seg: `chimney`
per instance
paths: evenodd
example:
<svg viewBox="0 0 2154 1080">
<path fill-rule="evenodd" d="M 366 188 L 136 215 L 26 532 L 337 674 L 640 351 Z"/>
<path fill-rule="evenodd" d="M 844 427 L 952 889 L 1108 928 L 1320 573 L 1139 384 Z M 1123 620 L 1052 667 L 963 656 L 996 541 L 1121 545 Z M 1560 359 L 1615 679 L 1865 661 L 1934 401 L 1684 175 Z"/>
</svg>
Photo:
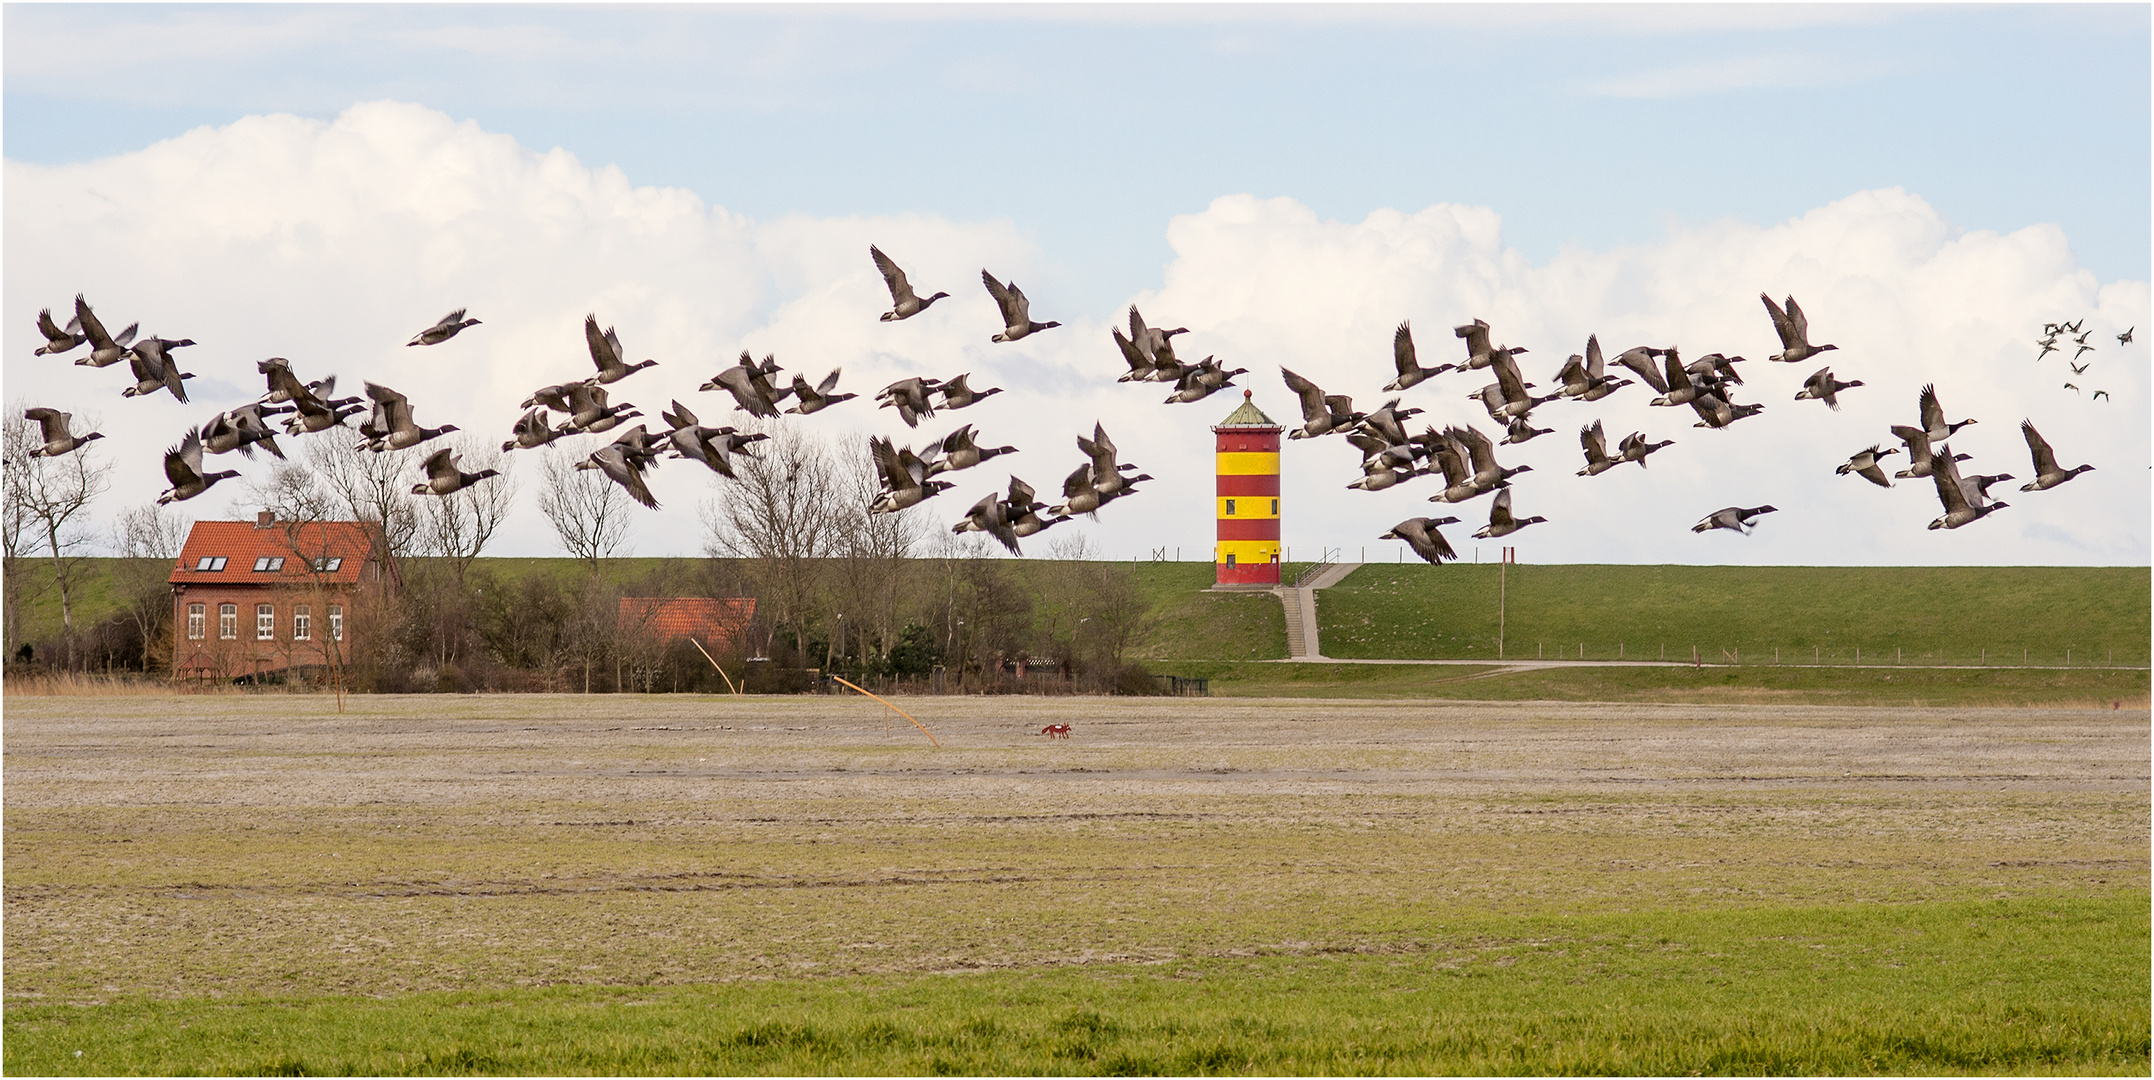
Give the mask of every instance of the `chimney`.
<svg viewBox="0 0 2154 1080">
<path fill-rule="evenodd" d="M 267 529 L 273 527 L 276 523 L 276 517 L 273 510 L 264 509 L 258 512 L 256 520 L 256 529 Z"/>
</svg>

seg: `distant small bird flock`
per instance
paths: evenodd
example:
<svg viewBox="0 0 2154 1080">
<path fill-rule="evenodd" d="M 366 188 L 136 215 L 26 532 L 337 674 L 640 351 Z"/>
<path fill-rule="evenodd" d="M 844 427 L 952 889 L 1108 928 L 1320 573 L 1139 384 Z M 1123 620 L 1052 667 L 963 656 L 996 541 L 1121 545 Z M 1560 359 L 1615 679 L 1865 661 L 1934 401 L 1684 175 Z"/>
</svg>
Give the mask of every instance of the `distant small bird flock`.
<svg viewBox="0 0 2154 1080">
<path fill-rule="evenodd" d="M 1464 362 L 1421 367 L 1409 322 L 1397 325 L 1392 348 L 1397 375 L 1382 391 L 1396 395 L 1453 371 L 1484 371 L 1495 380 L 1463 396 L 1480 403 L 1511 446 L 1554 432 L 1531 422 L 1534 409 L 1562 399 L 1595 403 L 1636 382 L 1653 389 L 1652 406 L 1692 408 L 1697 428 L 1725 429 L 1765 408 L 1734 400 L 1744 357 L 1711 353 L 1685 363 L 1676 347 L 1632 346 L 1608 363 L 1595 334 L 1561 366 L 1551 392 L 1539 394 L 1516 362 L 1526 348 L 1494 344 L 1489 323 L 1476 319 L 1453 330 L 1466 347 Z M 1453 505 L 1494 493 L 1487 524 L 1473 536 L 1493 540 L 1548 519 L 1514 514 L 1512 480 L 1532 467 L 1500 465 L 1496 440 L 1467 423 L 1409 434 L 1405 422 L 1423 412 L 1392 397 L 1370 413 L 1284 367 L 1281 376 L 1301 405 L 1302 424 L 1288 433 L 1295 441 L 1339 434 L 1362 454 L 1362 475 L 1346 487 L 1382 491 L 1424 476 L 1441 476 L 1443 487 L 1428 500 Z M 165 504 L 195 498 L 237 470 L 208 471 L 203 456 L 260 449 L 284 458 L 268 418 L 281 415 L 286 438 L 343 428 L 362 411 L 357 449 L 376 452 L 414 448 L 458 428 L 420 426 L 404 393 L 367 381 L 364 396 L 336 397 L 336 375 L 304 383 L 284 357 L 258 361 L 268 389 L 257 402 L 215 415 L 164 453 Z M 986 533 L 1015 554 L 1020 540 L 1133 494 L 1151 476 L 1124 461 L 1102 425 L 1074 440 L 1084 459 L 1063 481 L 1062 501 L 1049 506 L 1018 476 L 972 505 L 952 531 Z M 658 361 L 629 363 L 621 339 L 592 314 L 582 324 L 594 375 L 532 391 L 501 450 L 541 448 L 565 437 L 609 432 L 644 414 L 632 403 L 611 403 L 608 388 Z M 645 477 L 662 457 L 699 461 L 724 479 L 738 479 L 734 463 L 768 434 L 705 425 L 677 399 L 661 412 L 662 433 L 636 422 L 575 466 L 601 472 L 643 507 L 658 508 Z M 41 357 L 90 346 L 75 364 L 100 368 L 128 360 L 135 381 L 123 398 L 167 392 L 186 403 L 186 380 L 173 351 L 196 345 L 192 339 L 137 338 L 138 324 L 110 335 L 80 294 L 64 328 L 40 310 Z M 1919 395 L 1920 424 L 1891 426 L 1910 462 L 1893 479 L 1931 478 L 1944 510 L 1929 529 L 1956 529 L 2008 506 L 1987 493 L 2011 474 L 1963 476 L 1947 440 L 1974 419 L 1948 422 L 1934 384 Z M 917 450 L 877 435 L 868 441 L 881 484 L 872 513 L 903 511 L 956 486 L 942 477 L 1015 452 L 1015 446 L 982 447 L 971 423 Z M 1110 336 L 1127 369 L 1118 382 L 1172 383 L 1167 405 L 1200 402 L 1248 372 L 1210 356 L 1185 364 L 1172 340 L 1191 331 L 1151 326 L 1133 304 Z M 698 389 L 730 396 L 736 410 L 765 419 L 815 414 L 859 396 L 837 391 L 840 369 L 811 384 L 799 373 L 784 384 L 774 355 L 756 360 L 745 350 Z M 918 375 L 891 382 L 874 396 L 910 429 L 941 411 L 964 410 L 1004 388 L 975 389 L 962 372 L 948 380 Z M 1584 478 L 1636 463 L 1674 444 L 1631 431 L 1610 451 L 1601 419 L 1580 428 Z M 1810 343 L 1808 318 L 1792 295 L 1781 304 L 1760 293 L 1782 347 L 1768 362 L 1801 364 L 1839 346 Z M 980 278 L 1003 319 L 993 343 L 1016 342 L 1062 324 L 1036 321 L 1022 288 L 983 269 Z M 872 244 L 868 255 L 891 295 L 883 323 L 914 318 L 949 293 L 918 295 L 903 268 Z M 499 474 L 462 471 L 449 448 L 425 457 L 413 495 L 449 496 Z M 1431 564 L 1458 557 L 1439 529 L 1461 521 L 1448 516 L 1402 520 L 1379 538 L 1401 540 Z M 2094 466 L 2064 467 L 2030 420 L 2021 423 L 2036 475 L 2021 491 L 2050 490 Z M 71 414 L 39 406 L 24 413 L 42 426 L 41 456 L 58 457 L 81 450 L 100 433 L 71 434 Z M 2095 349 L 2080 321 L 2045 324 L 2037 361 L 2071 341 L 2073 377 L 2087 374 L 2078 358 Z M 1809 375 L 1793 398 L 1839 409 L 1838 395 L 1865 384 L 1841 380 L 1826 366 Z M 1890 489 L 1881 459 L 1902 452 L 1879 443 L 1852 455 L 1835 470 Z M 1716 509 L 1691 528 L 1749 533 L 1773 505 Z M 410 338 L 409 347 L 440 346 L 482 322 L 459 308 Z M 2132 342 L 2134 327 L 2116 335 L 2120 345 Z"/>
</svg>

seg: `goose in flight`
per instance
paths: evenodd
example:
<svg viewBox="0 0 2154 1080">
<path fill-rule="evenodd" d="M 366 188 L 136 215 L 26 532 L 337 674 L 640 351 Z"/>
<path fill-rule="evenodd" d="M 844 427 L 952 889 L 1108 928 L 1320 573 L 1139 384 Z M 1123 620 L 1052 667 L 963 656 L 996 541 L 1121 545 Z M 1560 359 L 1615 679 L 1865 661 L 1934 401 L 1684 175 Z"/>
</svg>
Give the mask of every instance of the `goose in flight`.
<svg viewBox="0 0 2154 1080">
<path fill-rule="evenodd" d="M 1527 352 L 1525 347 L 1492 346 L 1489 337 L 1490 325 L 1477 317 L 1470 324 L 1453 328 L 1455 335 L 1465 340 L 1468 352 L 1468 359 L 1464 369 L 1478 369 L 1491 366 L 1499 356 L 1506 357 Z"/>
<path fill-rule="evenodd" d="M 2068 366 L 2071 370 L 2074 376 L 2083 375 L 2086 370 L 2091 367 L 2091 362 L 2085 365 L 2076 364 L 2068 361 Z"/>
<path fill-rule="evenodd" d="M 1840 382 L 1834 378 L 1829 367 L 1815 373 L 1806 381 L 1794 400 L 1820 400 L 1835 412 L 1840 410 L 1836 395 L 1839 391 L 1864 385 L 1862 381 Z"/>
<path fill-rule="evenodd" d="M 1019 538 L 1028 537 L 1055 525 L 1070 520 L 1067 516 L 1053 516 L 1051 511 L 1049 517 L 1041 518 L 1039 511 L 1050 509 L 1047 504 L 1036 500 L 1034 488 L 1012 475 L 1008 497 L 1009 508 L 1006 513 L 1010 519 L 1013 533 Z"/>
<path fill-rule="evenodd" d="M 1563 396 L 1561 391 L 1538 397 L 1530 393 L 1514 360 L 1508 354 L 1499 354 L 1489 365 L 1497 377 L 1497 381 L 1468 396 L 1468 400 L 1479 400 L 1495 422 L 1504 423 L 1527 416 L 1534 407 Z"/>
<path fill-rule="evenodd" d="M 331 375 L 315 384 L 299 388 L 302 393 L 289 399 L 294 414 L 285 421 L 286 432 L 291 435 L 320 432 L 343 424 L 344 420 L 367 410 L 360 397 L 338 399 L 328 396 L 334 393 L 335 376 Z"/>
<path fill-rule="evenodd" d="M 2039 343 L 2043 347 L 2037 357 L 2038 362 L 2051 352 L 2059 351 L 2053 340 Z"/>
<path fill-rule="evenodd" d="M 753 360 L 750 353 L 743 349 L 736 364 L 722 371 L 700 387 L 700 391 L 727 391 L 734 397 L 738 408 L 758 417 L 776 417 L 779 413 L 776 404 L 792 392 L 791 387 L 775 388 L 768 377 L 780 370 L 772 355 L 767 355 L 760 365 Z"/>
<path fill-rule="evenodd" d="M 1812 345 L 1807 340 L 1808 328 L 1807 319 L 1792 295 L 1787 296 L 1785 309 L 1775 304 L 1769 295 L 1761 292 L 1760 297 L 1768 309 L 1783 346 L 1783 352 L 1768 357 L 1768 361 L 1794 363 L 1800 362 L 1824 351 L 1837 350 L 1836 344 Z"/>
<path fill-rule="evenodd" d="M 732 455 L 739 453 L 753 457 L 744 449 L 751 443 L 768 439 L 765 433 L 741 434 L 731 427 L 710 428 L 700 425 L 695 415 L 675 399 L 670 412 L 662 412 L 662 418 L 672 428 L 665 436 L 673 449 L 675 457 L 700 461 L 716 473 L 730 479 L 739 479 L 731 464 Z"/>
<path fill-rule="evenodd" d="M 880 408 L 896 408 L 907 427 L 916 427 L 921 418 L 934 416 L 931 394 L 941 385 L 939 380 L 917 377 L 896 381 L 877 393 Z"/>
<path fill-rule="evenodd" d="M 1743 385 L 1743 379 L 1733 365 L 1746 361 L 1746 357 L 1738 356 L 1729 357 L 1719 353 L 1710 353 L 1686 365 L 1686 373 L 1694 376 L 1711 375 L 1724 384 Z"/>
<path fill-rule="evenodd" d="M 407 346 L 429 346 L 442 343 L 457 335 L 463 329 L 481 324 L 481 320 L 465 318 L 466 309 L 456 309 L 445 316 L 434 325 L 418 333 L 411 341 L 407 342 Z"/>
<path fill-rule="evenodd" d="M 797 402 L 796 406 L 784 410 L 789 414 L 808 415 L 859 396 L 854 393 L 833 393 L 843 368 L 836 368 L 818 384 L 811 388 L 799 373 L 794 376 L 791 391 Z"/>
<path fill-rule="evenodd" d="M 1980 506 L 1989 501 L 1988 491 L 1991 486 L 2011 480 L 2015 478 L 2012 474 L 1996 474 L 1994 475 L 1973 475 L 1963 476 L 1960 480 L 1961 489 L 1971 505 Z"/>
<path fill-rule="evenodd" d="M 1353 412 L 1351 397 L 1343 395 L 1327 395 L 1315 384 L 1282 366 L 1281 371 L 1286 385 L 1300 400 L 1305 422 L 1303 426 L 1289 433 L 1289 439 L 1312 438 L 1335 432 L 1344 432 L 1353 426 L 1364 415 Z"/>
<path fill-rule="evenodd" d="M 1151 363 L 1155 370 L 1154 381 L 1171 381 L 1180 369 L 1171 342 L 1172 336 L 1189 332 L 1186 327 L 1169 330 L 1148 326 L 1136 306 L 1132 303 L 1128 310 L 1131 342 Z"/>
<path fill-rule="evenodd" d="M 386 433 L 380 441 L 380 445 L 368 447 L 377 451 L 407 449 L 442 435 L 459 430 L 454 424 L 446 424 L 436 428 L 423 428 L 416 424 L 411 406 L 406 396 L 385 386 L 367 382 L 363 384 L 369 397 L 373 399 L 382 415 Z"/>
<path fill-rule="evenodd" d="M 1646 458 L 1651 454 L 1668 446 L 1674 445 L 1674 441 L 1648 442 L 1642 433 L 1634 432 L 1623 439 L 1619 445 L 1619 459 L 1625 463 L 1634 462 L 1640 465 L 1642 469 L 1647 467 Z"/>
<path fill-rule="evenodd" d="M 1630 369 L 1647 385 L 1653 388 L 1656 393 L 1665 394 L 1669 392 L 1669 386 L 1655 361 L 1670 350 L 1663 350 L 1645 346 L 1639 346 L 1626 350 L 1617 356 L 1614 362 Z M 1589 345 L 1594 343 L 1589 337 Z"/>
<path fill-rule="evenodd" d="M 658 509 L 658 504 L 648 488 L 643 473 L 652 463 L 652 459 L 635 455 L 633 446 L 617 442 L 594 452 L 574 466 L 577 470 L 597 470 L 623 488 L 633 500 L 650 509 Z"/>
<path fill-rule="evenodd" d="M 2061 388 L 2073 390 L 2076 393 L 2084 392 L 2076 384 L 2069 382 L 2065 382 Z"/>
<path fill-rule="evenodd" d="M 954 486 L 951 482 L 932 479 L 927 475 L 932 462 L 920 458 L 909 449 L 899 452 L 887 438 L 870 437 L 870 448 L 883 484 L 883 489 L 869 509 L 871 513 L 888 513 L 903 510 Z"/>
<path fill-rule="evenodd" d="M 1382 456 L 1367 458 L 1363 464 L 1365 476 L 1344 486 L 1350 489 L 1369 491 L 1383 490 L 1412 479 L 1423 473 L 1410 465 L 1403 468 L 1392 468 Z"/>
<path fill-rule="evenodd" d="M 1419 367 L 1409 321 L 1402 321 L 1395 330 L 1393 342 L 1394 360 L 1398 376 L 1382 388 L 1384 392 L 1401 392 L 1439 374 L 1457 368 L 1455 364 L 1441 363 L 1432 369 Z"/>
<path fill-rule="evenodd" d="M 205 451 L 211 454 L 219 454 L 237 450 L 245 457 L 252 458 L 254 445 L 258 444 L 281 460 L 285 455 L 274 439 L 274 433 L 266 424 L 265 416 L 297 411 L 293 406 L 276 407 L 255 403 L 218 414 L 200 429 Z"/>
<path fill-rule="evenodd" d="M 1010 519 L 1012 508 L 997 492 L 990 492 L 970 508 L 962 519 L 953 526 L 952 533 L 984 532 L 996 539 L 1014 554 L 1021 554 L 1017 535 Z"/>
<path fill-rule="evenodd" d="M 1769 505 L 1753 508 L 1728 507 L 1714 512 L 1692 527 L 1693 533 L 1704 533 L 1717 528 L 1740 532 L 1748 536 L 1755 527 L 1754 519 L 1766 513 L 1776 512 L 1776 508 Z"/>
<path fill-rule="evenodd" d="M 884 280 L 892 298 L 893 309 L 882 314 L 879 320 L 885 322 L 903 320 L 923 311 L 936 301 L 949 296 L 946 292 L 937 292 L 923 299 L 915 294 L 904 271 L 876 246 L 870 245 L 871 258 Z"/>
<path fill-rule="evenodd" d="M 2107 391 L 2098 389 L 2090 395 L 2090 400 L 2109 400 L 2110 396 Z"/>
<path fill-rule="evenodd" d="M 89 441 L 105 437 L 94 431 L 77 437 L 70 433 L 71 414 L 41 407 L 26 409 L 24 417 L 39 424 L 41 432 L 41 445 L 30 455 L 58 458 L 83 448 Z"/>
<path fill-rule="evenodd" d="M 1894 436 L 1898 438 L 1906 445 L 1910 460 L 1909 468 L 1894 473 L 1895 479 L 1911 479 L 1932 476 L 1934 467 L 1934 456 L 1928 434 L 1920 429 L 1904 425 L 1893 425 L 1890 430 Z M 1961 455 L 1958 460 L 1967 460 L 1967 455 Z"/>
<path fill-rule="evenodd" d="M 1039 331 L 1060 326 L 1059 322 L 1034 322 L 1029 316 L 1029 301 L 1014 282 L 1005 286 L 983 268 L 982 281 L 996 303 L 1004 321 L 1004 329 L 990 337 L 992 342 L 1013 342 Z"/>
<path fill-rule="evenodd" d="M 545 409 L 531 408 L 513 426 L 513 437 L 501 445 L 503 451 L 535 448 L 549 444 L 564 435 L 574 433 L 574 426 L 566 424 L 556 430 L 548 425 Z"/>
<path fill-rule="evenodd" d="M 1878 486 L 1888 488 L 1893 487 L 1880 464 L 1880 458 L 1901 452 L 1896 448 L 1881 449 L 1879 445 L 1874 445 L 1852 456 L 1835 470 L 1837 475 L 1858 475 Z"/>
<path fill-rule="evenodd" d="M 1447 560 L 1455 560 L 1458 556 L 1449 543 L 1436 529 L 1442 525 L 1459 523 L 1460 519 L 1448 516 L 1441 518 L 1416 517 L 1399 523 L 1377 538 L 1382 539 L 1396 539 L 1405 541 L 1419 557 L 1432 564 L 1438 564 Z"/>
<path fill-rule="evenodd" d="M 572 396 L 578 387 L 585 384 L 578 382 L 571 382 L 544 387 L 535 391 L 519 406 L 526 409 L 541 407 L 559 412 L 570 413 L 575 411 L 572 401 Z"/>
<path fill-rule="evenodd" d="M 614 329 L 609 327 L 601 334 L 594 313 L 586 317 L 584 328 L 588 348 L 597 370 L 596 380 L 603 384 L 611 384 L 637 371 L 658 365 L 654 359 L 646 359 L 634 365 L 625 364 L 625 353 Z"/>
<path fill-rule="evenodd" d="M 1473 483 L 1484 491 L 1507 486 L 1511 477 L 1533 469 L 1529 464 L 1505 469 L 1496 461 L 1494 441 L 1470 425 L 1450 427 L 1445 432 L 1466 449 L 1473 472 Z"/>
<path fill-rule="evenodd" d="M 1763 403 L 1736 404 L 1719 395 L 1710 392 L 1699 395 L 1690 402 L 1694 410 L 1701 418 L 1693 427 L 1724 429 L 1734 422 L 1763 412 Z"/>
<path fill-rule="evenodd" d="M 1134 483 L 1134 479 L 1121 474 L 1134 469 L 1133 465 L 1118 462 L 1118 449 L 1104 431 L 1103 426 L 1096 421 L 1094 434 L 1089 439 L 1082 435 L 1076 437 L 1077 447 L 1091 459 L 1093 490 L 1101 496 L 1103 502 L 1120 492 L 1127 484 Z"/>
<path fill-rule="evenodd" d="M 1506 536 L 1532 524 L 1545 522 L 1547 518 L 1539 516 L 1521 519 L 1515 518 L 1512 512 L 1512 489 L 1506 488 L 1498 493 L 1490 508 L 1490 519 L 1488 525 L 1473 534 L 1474 538 L 1491 539 Z"/>
<path fill-rule="evenodd" d="M 1600 400 L 1623 386 L 1631 385 L 1633 380 L 1625 378 L 1611 378 L 1605 375 L 1605 363 L 1596 335 L 1589 335 L 1584 355 L 1573 354 L 1559 373 L 1558 379 L 1563 384 L 1560 393 L 1564 396 L 1589 402 Z"/>
<path fill-rule="evenodd" d="M 222 479 L 237 477 L 241 474 L 235 470 L 206 473 L 203 468 L 203 448 L 199 433 L 190 428 L 179 445 L 167 450 L 164 456 L 164 470 L 172 487 L 158 497 L 157 502 L 162 505 L 194 498 Z"/>
<path fill-rule="evenodd" d="M 444 446 L 431 454 L 421 465 L 428 478 L 425 482 L 415 485 L 411 492 L 415 495 L 449 496 L 484 479 L 500 475 L 497 470 L 489 468 L 476 473 L 463 472 L 457 467 L 454 448 Z"/>
<path fill-rule="evenodd" d="M 627 402 L 617 406 L 608 404 L 609 393 L 594 380 L 572 385 L 569 397 L 570 428 L 576 433 L 601 433 L 612 429 L 629 419 L 642 415 L 637 407 Z"/>
<path fill-rule="evenodd" d="M 1929 524 L 1929 530 L 1955 529 L 1984 517 L 1998 509 L 2007 508 L 2009 504 L 1999 501 L 1983 499 L 1978 502 L 1970 498 L 1968 490 L 1959 473 L 1949 445 L 1940 447 L 1931 475 L 1945 512 Z"/>
<path fill-rule="evenodd" d="M 40 311 L 37 321 L 38 330 L 46 338 L 46 344 L 35 350 L 34 355 L 55 355 L 69 351 L 88 340 L 82 331 L 79 317 L 71 318 L 64 330 L 55 324 L 49 307 Z"/>
<path fill-rule="evenodd" d="M 977 391 L 972 390 L 967 383 L 969 371 L 941 384 L 934 391 L 942 396 L 943 400 L 940 408 L 946 410 L 962 409 L 975 404 L 987 397 L 1003 392 L 1003 388 L 993 388 Z"/>
<path fill-rule="evenodd" d="M 2071 359 L 2075 360 L 2086 352 L 2091 351 L 2096 351 L 2096 347 L 2089 344 L 2083 344 L 2078 347 Z"/>
<path fill-rule="evenodd" d="M 1183 367 L 1176 383 L 1176 392 L 1164 401 L 1168 404 L 1195 402 L 1231 385 L 1232 377 L 1247 373 L 1247 369 L 1225 370 L 1215 357 L 1207 356 L 1202 362 Z"/>
<path fill-rule="evenodd" d="M 1622 459 L 1610 457 L 1606 451 L 1605 435 L 1601 420 L 1596 419 L 1593 423 L 1580 429 L 1580 442 L 1587 465 L 1576 474 L 1580 476 L 1594 476 L 1614 468 L 1622 463 Z"/>
<path fill-rule="evenodd" d="M 1661 352 L 1664 365 L 1666 389 L 1663 395 L 1650 401 L 1651 406 L 1677 406 L 1692 403 L 1699 397 L 1710 393 L 1719 385 L 1704 375 L 1694 382 L 1687 367 L 1681 362 L 1678 350 L 1673 347 Z"/>
<path fill-rule="evenodd" d="M 1017 452 L 1017 447 L 982 448 L 975 443 L 972 425 L 968 424 L 961 427 L 940 442 L 940 458 L 932 462 L 926 475 L 931 476 L 970 468 L 995 457 Z"/>
<path fill-rule="evenodd" d="M 1506 436 L 1501 442 L 1507 445 L 1522 444 L 1540 435 L 1552 433 L 1553 429 L 1540 429 L 1532 427 L 1528 418 L 1521 416 L 1511 421 L 1508 426 Z"/>
<path fill-rule="evenodd" d="M 168 355 L 167 348 L 194 344 L 189 340 L 171 342 L 154 337 L 130 349 L 126 352 L 132 371 L 137 379 L 137 384 L 122 391 L 122 397 L 133 397 L 153 394 L 162 389 L 169 390 L 176 399 L 184 404 L 188 400 L 182 380 L 196 377 L 191 373 L 180 372 L 175 358 Z"/>
<path fill-rule="evenodd" d="M 2068 470 L 2060 466 L 2052 449 L 2028 419 L 2023 421 L 2021 429 L 2029 448 L 2036 474 L 2031 482 L 2022 486 L 2021 491 L 2047 490 L 2070 480 L 2080 474 L 2095 469 L 2091 464 L 2084 464 Z"/>
<path fill-rule="evenodd" d="M 1970 418 L 1955 424 L 1946 422 L 1944 411 L 1938 398 L 1934 384 L 1927 384 L 1921 390 L 1918 402 L 1924 431 L 1933 443 L 1942 443 L 1963 427 L 1974 424 L 1976 420 Z"/>
<path fill-rule="evenodd" d="M 2117 335 L 2117 340 L 2120 345 L 2132 343 L 2133 339 L 2133 335 L 2136 327 L 2134 326 L 2127 329 L 2128 330 Z"/>
<path fill-rule="evenodd" d="M 74 362 L 78 365 L 100 367 L 113 365 L 129 355 L 129 348 L 140 324 L 130 324 L 116 336 L 108 334 L 80 293 L 75 299 L 75 318 L 71 325 L 79 325 L 92 351 Z"/>
<path fill-rule="evenodd" d="M 1462 503 L 1495 489 L 1476 484 L 1470 449 L 1450 430 L 1439 434 L 1431 427 L 1420 441 L 1428 448 L 1428 456 L 1432 463 L 1430 472 L 1441 472 L 1445 480 L 1445 487 L 1440 493 L 1429 497 L 1429 502 Z"/>
</svg>

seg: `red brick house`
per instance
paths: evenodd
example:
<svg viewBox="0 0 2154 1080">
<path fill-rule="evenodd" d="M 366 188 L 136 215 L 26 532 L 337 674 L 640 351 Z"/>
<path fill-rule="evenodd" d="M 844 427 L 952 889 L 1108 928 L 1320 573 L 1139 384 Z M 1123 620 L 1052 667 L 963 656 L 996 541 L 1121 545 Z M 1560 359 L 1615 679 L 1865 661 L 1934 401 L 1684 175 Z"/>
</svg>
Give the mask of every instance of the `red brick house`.
<svg viewBox="0 0 2154 1080">
<path fill-rule="evenodd" d="M 369 524 L 347 521 L 300 523 L 279 522 L 266 510 L 254 521 L 196 521 L 170 578 L 175 603 L 173 668 L 175 679 L 232 679 L 328 670 L 347 660 L 355 610 L 378 596 L 385 577 L 376 549 L 377 530 Z"/>
</svg>

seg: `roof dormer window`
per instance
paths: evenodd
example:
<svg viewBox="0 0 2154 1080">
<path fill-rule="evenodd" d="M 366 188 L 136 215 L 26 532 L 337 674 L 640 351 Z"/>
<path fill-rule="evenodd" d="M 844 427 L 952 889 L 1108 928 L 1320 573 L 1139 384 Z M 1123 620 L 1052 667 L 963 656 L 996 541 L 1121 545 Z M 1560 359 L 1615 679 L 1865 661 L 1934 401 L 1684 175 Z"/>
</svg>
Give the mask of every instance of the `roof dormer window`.
<svg viewBox="0 0 2154 1080">
<path fill-rule="evenodd" d="M 340 569 L 343 557 L 325 557 L 313 559 L 314 570 L 318 572 L 335 572 Z"/>
<path fill-rule="evenodd" d="M 280 572 L 285 560 L 284 557 L 274 556 L 264 556 L 258 558 L 254 565 L 254 571 L 258 573 L 263 572 Z"/>
<path fill-rule="evenodd" d="M 225 569 L 228 558 L 223 556 L 204 556 L 199 559 L 196 568 L 197 572 L 220 572 Z"/>
</svg>

